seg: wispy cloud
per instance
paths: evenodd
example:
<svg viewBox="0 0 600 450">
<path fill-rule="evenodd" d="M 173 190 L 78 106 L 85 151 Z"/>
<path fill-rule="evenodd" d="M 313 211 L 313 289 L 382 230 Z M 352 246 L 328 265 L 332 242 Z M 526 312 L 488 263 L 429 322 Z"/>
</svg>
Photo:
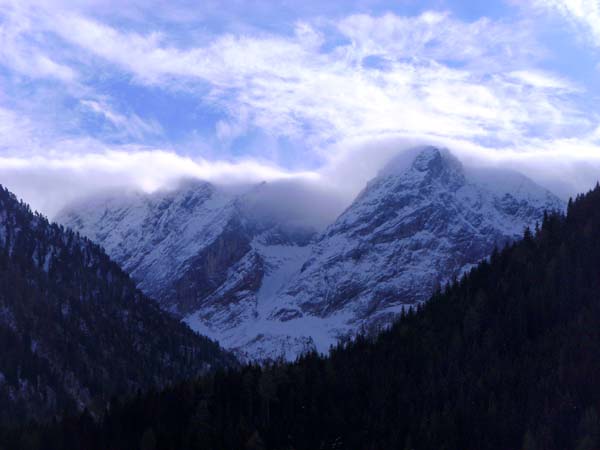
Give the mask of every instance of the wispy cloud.
<svg viewBox="0 0 600 450">
<path fill-rule="evenodd" d="M 55 213 L 66 204 L 99 191 L 114 189 L 138 189 L 147 192 L 174 185 L 180 180 L 188 178 L 201 179 L 224 185 L 256 183 L 267 181 L 298 180 L 304 182 L 317 182 L 320 178 L 318 174 L 313 172 L 289 172 L 272 165 L 251 160 L 243 160 L 234 162 L 224 161 L 207 161 L 200 158 L 193 159 L 181 156 L 173 152 L 159 149 L 147 149 L 131 147 L 123 147 L 118 150 L 106 149 L 84 154 L 79 153 L 53 152 L 47 155 L 23 156 L 0 156 L 0 178 L 3 184 L 31 201 L 33 207 L 51 215 Z"/>
<path fill-rule="evenodd" d="M 47 25 L 61 38 L 130 74 L 135 82 L 160 86 L 170 89 L 188 89 L 202 92 L 202 101 L 215 104 L 234 118 L 242 109 L 253 126 L 275 134 L 299 139 L 306 138 L 316 146 L 352 135 L 377 135 L 391 132 L 480 139 L 519 144 L 533 133 L 563 132 L 575 127 L 589 126 L 588 118 L 570 105 L 570 96 L 577 93 L 569 83 L 550 73 L 528 68 L 543 52 L 524 28 L 483 19 L 468 23 L 457 20 L 447 13 L 428 12 L 416 17 L 402 17 L 390 14 L 380 17 L 364 15 L 351 16 L 333 23 L 345 42 L 326 49 L 324 33 L 315 25 L 300 22 L 292 36 L 263 35 L 253 36 L 228 34 L 217 37 L 205 46 L 182 49 L 172 46 L 163 34 L 125 32 L 77 15 L 60 16 Z M 368 58 L 381 58 L 381 67 L 368 67 Z M 220 133 L 232 127 L 219 126 Z"/>
<path fill-rule="evenodd" d="M 560 15 L 572 25 L 572 29 L 578 33 L 587 40 L 596 46 L 600 46 L 600 3 L 596 0 L 534 0 L 533 5 L 542 10 Z"/>
<path fill-rule="evenodd" d="M 160 135 L 162 132 L 162 127 L 155 121 L 147 121 L 142 119 L 136 114 L 127 115 L 117 112 L 104 101 L 98 100 L 86 99 L 79 102 L 85 107 L 104 118 L 116 128 L 117 132 L 123 134 L 124 136 L 138 140 L 143 140 L 144 136 L 149 135 Z"/>
<path fill-rule="evenodd" d="M 43 41 L 35 28 L 36 24 L 32 17 L 22 9 L 17 2 L 12 2 L 1 1 L 0 6 L 0 12 L 2 16 L 0 22 L 0 64 L 11 69 L 16 73 L 33 78 L 52 78 L 66 82 L 75 81 L 78 72 L 71 67 L 56 61 L 48 53 Z"/>
<path fill-rule="evenodd" d="M 415 14 L 385 13 L 352 13 L 309 16 L 274 27 L 237 26 L 230 29 L 208 30 L 199 7 L 192 17 L 162 4 L 172 15 L 159 14 L 143 2 L 130 3 L 122 10 L 104 0 L 74 6 L 60 0 L 36 4 L 23 1 L 0 0 L 0 99 L 0 174 L 9 180 L 25 179 L 20 190 L 45 179 L 44 170 L 77 184 L 79 193 L 113 184 L 116 179 L 149 190 L 183 176 L 222 178 L 276 179 L 294 176 L 335 180 L 351 194 L 394 152 L 408 143 L 438 142 L 453 146 L 461 154 L 509 165 L 519 163 L 533 174 L 531 160 L 554 175 L 556 171 L 540 155 L 578 167 L 581 154 L 593 161 L 600 146 L 597 137 L 600 116 L 585 99 L 589 94 L 584 85 L 544 63 L 552 50 L 541 44 L 528 17 L 463 19 L 447 11 L 425 10 Z M 298 147 L 321 165 L 311 170 L 294 165 L 277 169 L 267 152 L 250 162 L 242 144 L 254 134 L 263 134 L 282 144 L 281 153 Z M 591 40 L 599 43 L 597 2 L 582 0 L 536 0 L 537 8 L 557 13 L 584 27 Z M 241 142 L 235 151 L 211 160 L 184 157 L 175 153 L 180 119 L 190 126 L 189 133 L 222 150 Z M 42 115 L 48 90 L 53 91 L 54 101 Z M 42 203 L 48 211 L 55 209 L 47 195 Z M 176 103 L 185 97 L 185 111 Z M 146 102 L 146 98 L 162 98 L 161 102 Z M 163 108 L 176 111 L 162 116 Z M 208 2 L 206 8 L 220 9 Z"/>
<path fill-rule="evenodd" d="M 470 65 L 471 70 L 489 71 L 491 68 L 504 69 L 508 66 L 522 65 L 524 61 L 539 60 L 544 54 L 544 50 L 536 44 L 532 34 L 527 28 L 483 18 L 470 22 L 461 21 L 455 18 L 448 12 L 427 11 L 417 16 L 400 16 L 389 13 L 379 17 L 363 14 L 349 16 L 339 21 L 337 26 L 341 33 L 352 39 L 353 47 L 359 57 L 371 55 L 381 55 L 391 59 L 404 58 L 430 59 L 442 62 L 461 62 Z"/>
</svg>

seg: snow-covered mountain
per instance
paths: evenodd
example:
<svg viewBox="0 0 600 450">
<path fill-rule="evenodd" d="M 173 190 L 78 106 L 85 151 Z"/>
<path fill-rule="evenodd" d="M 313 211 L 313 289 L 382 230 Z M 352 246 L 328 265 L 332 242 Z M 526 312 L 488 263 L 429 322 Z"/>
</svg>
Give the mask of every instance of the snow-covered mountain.
<svg viewBox="0 0 600 450">
<path fill-rule="evenodd" d="M 265 358 L 283 354 L 292 356 L 301 351 L 315 348 L 309 336 L 277 336 L 264 345 L 260 337 L 250 346 L 248 336 L 240 333 L 238 327 L 253 323 L 261 316 L 259 300 L 277 292 L 300 267 L 307 257 L 316 231 L 304 224 L 282 218 L 260 205 L 263 200 L 271 197 L 270 187 L 263 183 L 244 190 L 228 191 L 202 181 L 187 181 L 174 190 L 157 192 L 150 195 L 137 192 L 122 193 L 88 199 L 71 206 L 58 217 L 59 221 L 98 242 L 137 282 L 140 289 L 158 300 L 163 307 L 181 318 L 196 317 L 191 322 L 197 331 L 204 328 L 232 348 L 252 347 L 250 354 Z M 211 327 L 204 327 L 199 320 L 199 314 Z"/>
<path fill-rule="evenodd" d="M 130 272 L 140 288 L 200 332 L 218 340 L 225 346 L 251 358 L 294 357 L 301 351 L 312 348 L 324 351 L 340 337 L 389 323 L 404 307 L 426 300 L 435 287 L 451 280 L 491 253 L 492 249 L 520 236 L 525 228 L 540 220 L 545 209 L 564 209 L 562 201 L 520 174 L 496 169 L 467 169 L 447 151 L 428 147 L 419 149 L 408 163 L 406 157 L 391 161 L 342 214 L 321 234 L 278 217 L 256 213 L 270 186 L 262 184 L 240 193 L 229 192 L 204 182 L 190 182 L 171 192 L 111 196 L 79 203 L 63 212 L 59 220 L 103 245 L 108 253 Z"/>
<path fill-rule="evenodd" d="M 292 298 L 298 314 L 309 314 L 319 317 L 329 317 L 342 313 L 350 317 L 354 327 L 387 322 L 405 306 L 426 300 L 435 288 L 451 280 L 491 253 L 495 245 L 499 247 L 521 235 L 526 227 L 541 219 L 544 209 L 563 209 L 562 201 L 518 173 L 495 170 L 466 170 L 449 152 L 425 147 L 408 168 L 398 167 L 394 160 L 368 185 L 353 203 L 323 234 L 312 248 L 311 255 L 299 272 L 280 295 L 282 302 Z"/>
</svg>

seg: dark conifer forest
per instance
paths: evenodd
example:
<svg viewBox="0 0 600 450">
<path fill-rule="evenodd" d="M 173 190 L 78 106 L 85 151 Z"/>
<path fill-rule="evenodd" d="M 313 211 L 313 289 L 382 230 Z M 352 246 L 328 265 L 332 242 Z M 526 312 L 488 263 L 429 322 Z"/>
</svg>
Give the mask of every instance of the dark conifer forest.
<svg viewBox="0 0 600 450">
<path fill-rule="evenodd" d="M 209 368 L 235 364 L 235 359 L 212 341 L 195 333 L 186 326 L 162 312 L 154 302 L 142 295 L 128 275 L 112 262 L 100 247 L 70 230 L 49 222 L 0 186 L 0 425 L 17 424 L 26 419 L 49 420 L 64 413 L 72 414 L 85 407 L 96 419 L 102 415 L 111 395 L 120 395 L 155 386 L 161 386 L 207 372 Z M 0 438 L 0 448 L 18 448 L 17 444 L 3 446 Z"/>
<path fill-rule="evenodd" d="M 570 203 L 567 215 L 548 213 L 536 231 L 527 230 L 522 240 L 497 252 L 460 280 L 436 293 L 422 308 L 407 313 L 391 328 L 375 338 L 362 337 L 332 350 L 328 358 L 309 353 L 294 363 L 226 370 L 163 390 L 112 401 L 103 418 L 96 422 L 86 413 L 54 423 L 13 428 L 2 434 L 3 449 L 308 449 L 595 449 L 600 443 L 600 187 Z"/>
</svg>

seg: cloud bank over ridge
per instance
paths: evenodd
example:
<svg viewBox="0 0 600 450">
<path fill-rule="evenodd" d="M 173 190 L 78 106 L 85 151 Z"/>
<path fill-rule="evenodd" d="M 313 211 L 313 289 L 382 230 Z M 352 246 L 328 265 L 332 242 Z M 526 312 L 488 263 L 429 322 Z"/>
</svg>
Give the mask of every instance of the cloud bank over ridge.
<svg viewBox="0 0 600 450">
<path fill-rule="evenodd" d="M 171 185 L 183 177 L 196 177 L 220 183 L 294 180 L 328 189 L 344 206 L 393 154 L 415 144 L 432 143 L 449 147 L 467 164 L 498 164 L 516 168 L 564 196 L 588 188 L 600 174 L 600 121 L 593 105 L 599 91 L 551 62 L 564 56 L 555 54 L 540 32 L 546 19 L 587 24 L 584 42 L 565 25 L 565 35 L 579 48 L 595 47 L 596 12 L 591 1 L 538 0 L 533 8 L 505 6 L 505 15 L 469 17 L 425 3 L 421 10 L 395 9 L 390 2 L 343 2 L 327 8 L 311 2 L 290 12 L 277 3 L 255 2 L 250 6 L 233 1 L 190 9 L 186 3 L 132 2 L 122 8 L 110 0 L 74 4 L 52 0 L 41 5 L 23 1 L 0 0 L 0 181 L 50 216 L 68 201 L 106 188 L 136 188 L 150 191 Z M 272 20 L 267 24 L 258 18 L 267 8 Z"/>
</svg>

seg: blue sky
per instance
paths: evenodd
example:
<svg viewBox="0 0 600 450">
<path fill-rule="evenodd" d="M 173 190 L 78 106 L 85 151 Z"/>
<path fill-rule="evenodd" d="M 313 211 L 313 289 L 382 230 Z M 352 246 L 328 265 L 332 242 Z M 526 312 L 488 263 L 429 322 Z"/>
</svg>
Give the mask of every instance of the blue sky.
<svg viewBox="0 0 600 450">
<path fill-rule="evenodd" d="M 393 153 L 416 143 L 439 143 L 453 149 L 466 162 L 513 166 L 565 196 L 590 186 L 600 174 L 600 8 L 599 0 L 463 1 L 370 0 L 310 1 L 239 0 L 219 1 L 48 1 L 0 0 L 0 181 L 49 215 L 72 199 L 106 188 L 135 187 L 153 191 L 182 177 L 193 176 L 221 182 L 299 179 L 322 183 L 349 200 Z"/>
</svg>

